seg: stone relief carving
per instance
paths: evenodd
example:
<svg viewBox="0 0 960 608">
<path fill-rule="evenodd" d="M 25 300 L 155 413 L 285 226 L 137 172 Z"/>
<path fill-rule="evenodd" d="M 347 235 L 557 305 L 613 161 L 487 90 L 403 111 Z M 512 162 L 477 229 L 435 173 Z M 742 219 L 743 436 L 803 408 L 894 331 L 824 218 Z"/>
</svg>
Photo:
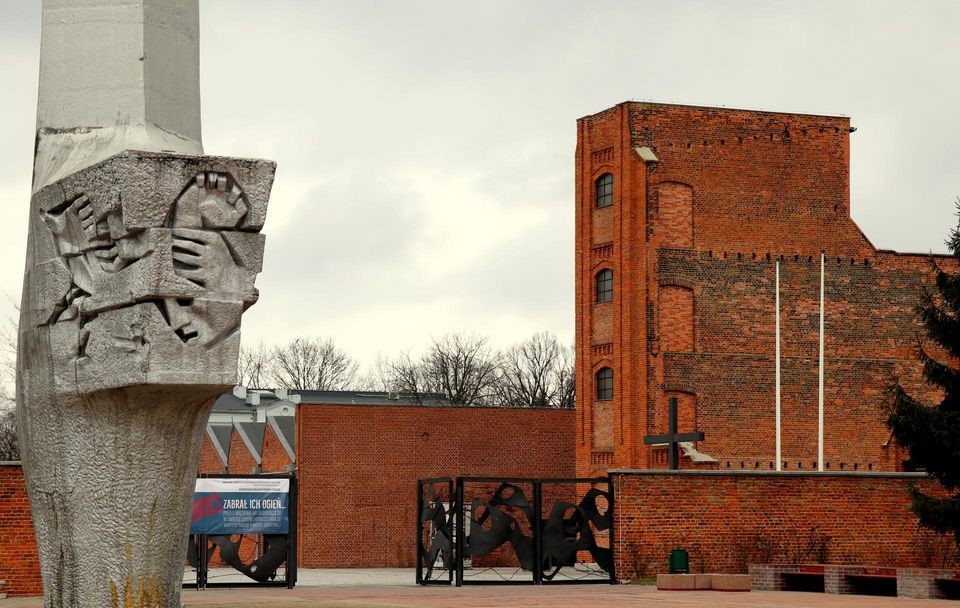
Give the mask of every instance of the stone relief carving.
<svg viewBox="0 0 960 608">
<path fill-rule="evenodd" d="M 202 157 L 164 157 L 159 176 L 147 153 L 130 152 L 111 159 L 37 193 L 35 210 L 48 236 L 34 233 L 38 240 L 51 242 L 45 259 L 28 270 L 28 280 L 41 287 L 32 294 L 33 328 L 49 332 L 56 393 L 88 393 L 103 389 L 150 383 L 191 384 L 233 384 L 241 314 L 259 297 L 254 282 L 262 266 L 264 237 L 259 233 L 273 172 L 272 162 Z M 148 175 L 130 175 L 131 185 L 141 187 L 153 178 L 148 198 L 166 197 L 160 209 L 126 197 L 142 197 L 144 192 L 111 185 L 125 167 Z M 248 195 L 239 174 L 254 182 L 259 197 Z"/>
</svg>

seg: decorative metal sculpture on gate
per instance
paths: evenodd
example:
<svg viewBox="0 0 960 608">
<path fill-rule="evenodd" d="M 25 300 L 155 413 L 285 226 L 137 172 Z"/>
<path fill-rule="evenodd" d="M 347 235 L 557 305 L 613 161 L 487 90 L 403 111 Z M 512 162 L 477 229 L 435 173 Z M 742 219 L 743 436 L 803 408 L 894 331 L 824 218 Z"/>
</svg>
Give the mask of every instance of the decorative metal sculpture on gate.
<svg viewBox="0 0 960 608">
<path fill-rule="evenodd" d="M 561 501 L 556 502 L 542 525 L 542 543 L 543 579 L 552 580 L 562 567 L 575 565 L 578 551 L 587 550 L 599 567 L 608 573 L 613 572 L 613 555 L 612 548 L 599 547 L 590 524 L 599 531 L 609 530 L 612 525 L 611 494 L 592 487 L 577 505 Z M 601 514 L 598 502 L 600 498 L 605 500 L 607 507 L 605 512 Z M 553 570 L 548 574 L 547 569 Z"/>
<path fill-rule="evenodd" d="M 261 583 L 275 580 L 278 575 L 278 571 L 288 560 L 288 535 L 262 535 L 263 543 L 263 549 L 259 556 L 249 563 L 245 562 L 240 554 L 241 546 L 246 535 L 216 535 L 203 537 L 207 540 L 206 553 L 203 563 L 208 563 L 218 547 L 220 551 L 220 559 L 226 564 L 250 578 Z M 199 562 L 200 552 L 196 545 L 196 537 L 201 535 L 191 535 L 188 544 L 188 564 L 195 569 L 199 568 Z"/>
<path fill-rule="evenodd" d="M 424 480 L 418 482 L 418 515 L 417 548 L 418 563 L 417 572 L 417 582 L 423 584 L 438 582 L 433 574 L 439 557 L 443 569 L 447 574 L 446 585 L 452 580 L 454 549 L 454 528 L 453 517 L 456 509 L 453 503 L 453 482 L 449 477 L 444 479 Z"/>
<path fill-rule="evenodd" d="M 611 582 L 615 580 L 612 542 L 613 494 L 595 486 L 603 484 L 610 488 L 608 479 L 542 480 L 497 480 L 489 478 L 458 478 L 455 487 L 452 479 L 423 480 L 418 485 L 420 508 L 418 536 L 418 583 L 446 582 L 434 576 L 434 567 L 439 556 L 450 579 L 454 568 L 457 573 L 457 584 L 470 581 L 463 581 L 463 561 L 469 558 L 487 558 L 506 548 L 513 553 L 522 570 L 532 572 L 532 583 L 549 583 L 565 569 L 584 565 L 577 559 L 588 553 L 598 569 L 590 572 L 603 577 L 578 576 L 585 582 Z M 577 503 L 559 499 L 550 502 L 543 499 L 543 488 L 561 485 L 574 486 L 591 485 Z M 465 509 L 464 487 L 471 482 L 500 482 L 494 491 L 472 498 Z M 604 533 L 609 541 L 605 547 L 598 540 L 597 533 Z M 455 511 L 459 517 L 456 527 L 452 520 Z M 446 486 L 446 501 L 441 497 Z M 550 506 L 544 517 L 544 506 Z"/>
</svg>

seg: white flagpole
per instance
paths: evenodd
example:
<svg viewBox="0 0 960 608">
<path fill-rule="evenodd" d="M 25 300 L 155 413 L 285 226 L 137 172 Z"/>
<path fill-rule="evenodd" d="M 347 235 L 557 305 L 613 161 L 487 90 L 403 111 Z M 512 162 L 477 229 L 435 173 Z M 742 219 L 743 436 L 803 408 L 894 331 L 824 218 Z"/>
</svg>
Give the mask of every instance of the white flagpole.
<svg viewBox="0 0 960 608">
<path fill-rule="evenodd" d="M 780 289 L 779 258 L 776 263 L 776 271 L 775 304 L 776 308 L 775 317 L 775 336 L 776 340 L 775 355 L 775 382 L 776 386 L 775 390 L 776 446 L 776 471 L 782 471 L 781 444 L 781 371 L 780 328 Z"/>
<path fill-rule="evenodd" d="M 821 252 L 820 300 L 819 341 L 819 374 L 818 409 L 818 471 L 824 471 L 824 356 L 824 286 L 825 254 Z"/>
</svg>

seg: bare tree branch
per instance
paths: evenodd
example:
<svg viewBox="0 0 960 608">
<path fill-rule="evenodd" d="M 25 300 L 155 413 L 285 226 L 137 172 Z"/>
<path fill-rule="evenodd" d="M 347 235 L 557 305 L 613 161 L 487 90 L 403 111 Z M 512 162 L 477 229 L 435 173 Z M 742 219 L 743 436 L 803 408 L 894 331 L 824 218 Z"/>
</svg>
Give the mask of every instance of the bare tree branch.
<svg viewBox="0 0 960 608">
<path fill-rule="evenodd" d="M 249 388 L 266 388 L 272 376 L 273 354 L 261 341 L 256 346 L 250 347 L 241 344 L 238 360 L 238 383 L 242 386 Z"/>
<path fill-rule="evenodd" d="M 461 405 L 483 405 L 492 403 L 498 370 L 499 356 L 487 346 L 487 338 L 462 334 L 452 333 L 434 339 L 427 352 L 416 361 L 407 353 L 386 364 L 385 375 L 392 390 L 411 395 L 420 402 L 431 397 L 442 403 Z"/>
<path fill-rule="evenodd" d="M 12 316 L 6 316 L 0 323 L 0 461 L 15 461 L 20 459 L 19 442 L 17 425 L 15 392 L 17 349 L 17 335 L 18 327 L 16 319 Z"/>
<path fill-rule="evenodd" d="M 0 410 L 0 461 L 15 461 L 20 460 L 19 439 L 17 431 L 16 416 L 16 410 L 12 409 Z"/>
<path fill-rule="evenodd" d="M 388 392 L 394 389 L 391 385 L 389 368 L 391 363 L 381 355 L 378 355 L 372 365 L 368 367 L 366 371 L 358 377 L 354 384 L 355 389 L 359 391 L 382 392 Z"/>
<path fill-rule="evenodd" d="M 270 368 L 270 379 L 280 387 L 297 390 L 346 390 L 352 386 L 357 376 L 358 364 L 343 350 L 336 346 L 330 338 L 323 339 L 315 338 L 307 339 L 299 338 L 291 341 L 286 346 L 274 348 L 272 352 L 272 364 Z"/>
<path fill-rule="evenodd" d="M 521 407 L 573 407 L 574 397 L 574 364 L 573 349 L 562 345 L 552 333 L 540 332 L 506 350 L 502 356 L 502 363 L 497 384 L 497 396 L 500 404 Z"/>
</svg>

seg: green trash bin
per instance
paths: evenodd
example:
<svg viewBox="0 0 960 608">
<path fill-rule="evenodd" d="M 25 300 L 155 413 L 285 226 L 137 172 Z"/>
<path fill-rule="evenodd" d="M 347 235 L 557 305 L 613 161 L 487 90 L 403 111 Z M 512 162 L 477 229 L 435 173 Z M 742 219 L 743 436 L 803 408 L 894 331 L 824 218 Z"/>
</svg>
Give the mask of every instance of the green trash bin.
<svg viewBox="0 0 960 608">
<path fill-rule="evenodd" d="M 668 570 L 670 574 L 684 574 L 689 573 L 689 554 L 685 549 L 680 548 L 671 550 L 669 555 Z"/>
</svg>

